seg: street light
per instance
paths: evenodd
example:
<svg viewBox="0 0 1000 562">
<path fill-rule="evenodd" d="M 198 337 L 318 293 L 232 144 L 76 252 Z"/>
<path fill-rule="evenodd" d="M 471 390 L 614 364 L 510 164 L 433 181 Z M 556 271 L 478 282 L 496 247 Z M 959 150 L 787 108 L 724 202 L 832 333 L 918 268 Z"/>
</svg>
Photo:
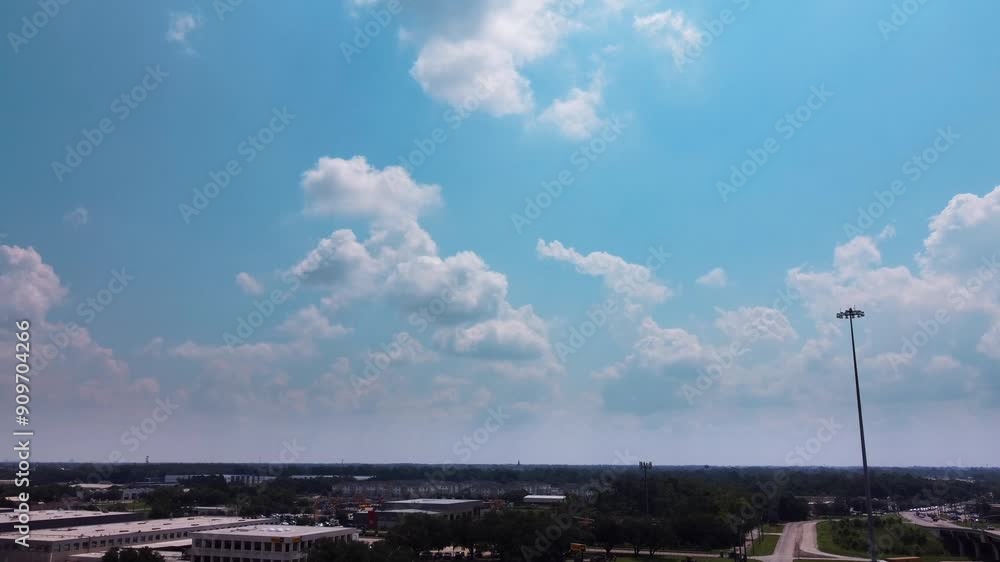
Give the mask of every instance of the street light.
<svg viewBox="0 0 1000 562">
<path fill-rule="evenodd" d="M 649 498 L 648 494 L 647 473 L 652 467 L 652 463 L 647 461 L 640 461 L 639 465 L 643 472 L 643 478 L 645 498 L 645 509 L 647 517 L 649 516 Z"/>
<path fill-rule="evenodd" d="M 868 467 L 863 422 L 857 361 L 853 325 L 853 319 L 865 317 L 865 313 L 860 310 L 850 308 L 835 315 L 839 319 L 849 319 L 850 326 L 855 383 L 858 414 L 866 494 L 869 549 L 869 554 L 872 562 L 877 562 L 876 547 L 874 532 L 872 500 L 870 476 Z"/>
</svg>

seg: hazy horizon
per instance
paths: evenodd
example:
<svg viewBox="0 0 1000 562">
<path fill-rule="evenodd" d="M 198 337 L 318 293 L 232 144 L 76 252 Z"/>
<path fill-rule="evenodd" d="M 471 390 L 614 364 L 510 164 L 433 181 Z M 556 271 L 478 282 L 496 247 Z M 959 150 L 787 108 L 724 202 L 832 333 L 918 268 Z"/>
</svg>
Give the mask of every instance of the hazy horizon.
<svg viewBox="0 0 1000 562">
<path fill-rule="evenodd" d="M 64 4 L 49 15 L 36 3 L 5 3 L 0 9 L 9 34 L 3 60 L 11 91 L 0 243 L 0 368 L 15 369 L 15 321 L 30 321 L 32 461 L 76 459 L 100 462 L 230 459 L 249 462 L 613 463 L 621 457 L 684 465 L 860 465 L 850 326 L 834 315 L 851 306 L 866 312 L 853 323 L 870 465 L 1000 466 L 1000 152 L 995 3 L 925 2 L 904 14 L 896 1 L 767 4 L 750 0 L 491 0 L 482 2 L 370 0 L 253 5 L 198 0 L 163 4 Z M 0 392 L 14 417 L 14 380 Z"/>
</svg>

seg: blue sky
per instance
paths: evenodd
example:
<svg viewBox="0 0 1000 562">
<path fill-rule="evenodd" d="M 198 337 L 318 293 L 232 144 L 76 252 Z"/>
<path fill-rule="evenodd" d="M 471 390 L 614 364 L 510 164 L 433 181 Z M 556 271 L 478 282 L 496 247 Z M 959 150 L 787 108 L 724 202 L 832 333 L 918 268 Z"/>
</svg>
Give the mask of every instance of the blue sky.
<svg viewBox="0 0 1000 562">
<path fill-rule="evenodd" d="M 26 2 L 4 4 L 7 122 L 4 207 L 0 211 L 0 306 L 6 343 L 14 319 L 29 318 L 39 354 L 52 349 L 32 383 L 40 456 L 47 459 L 128 460 L 273 460 L 291 440 L 305 448 L 298 461 L 610 462 L 620 449 L 661 464 L 781 464 L 831 419 L 843 427 L 815 453 L 814 464 L 858 463 L 848 331 L 832 314 L 853 304 L 870 313 L 856 328 L 873 464 L 997 464 L 997 451 L 982 447 L 999 423 L 1000 291 L 996 282 L 1000 213 L 996 96 L 1000 50 L 992 36 L 993 4 L 931 1 L 770 4 L 752 0 L 492 0 L 483 2 L 359 0 L 262 5 L 221 0 L 104 6 Z M 504 421 L 494 432 L 482 430 L 492 411 Z"/>
</svg>

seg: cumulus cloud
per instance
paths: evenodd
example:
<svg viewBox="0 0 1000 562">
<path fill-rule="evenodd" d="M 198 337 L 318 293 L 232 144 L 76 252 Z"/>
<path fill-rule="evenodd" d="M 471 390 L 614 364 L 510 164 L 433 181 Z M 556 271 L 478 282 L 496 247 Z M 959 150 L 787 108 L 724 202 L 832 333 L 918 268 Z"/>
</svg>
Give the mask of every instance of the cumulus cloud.
<svg viewBox="0 0 1000 562">
<path fill-rule="evenodd" d="M 43 262 L 41 255 L 32 247 L 25 248 L 3 245 L 0 249 L 0 310 L 5 318 L 14 318 L 22 315 L 31 319 L 43 319 L 52 308 L 64 300 L 68 292 L 62 285 L 53 268 L 49 265 Z"/>
<path fill-rule="evenodd" d="M 236 282 L 245 294 L 256 296 L 263 294 L 264 290 L 263 286 L 258 280 L 248 273 L 245 272 L 241 272 L 236 275 Z"/>
<path fill-rule="evenodd" d="M 81 206 L 74 209 L 66 213 L 63 218 L 65 223 L 73 227 L 79 227 L 85 225 L 89 222 L 89 213 L 87 209 Z"/>
<path fill-rule="evenodd" d="M 727 310 L 717 309 L 717 317 L 714 325 L 730 340 L 737 341 L 755 342 L 759 340 L 780 342 L 796 339 L 798 336 L 791 323 L 784 313 L 773 308 L 760 306 L 742 307 L 733 310 Z"/>
<path fill-rule="evenodd" d="M 362 155 L 348 159 L 322 157 L 316 165 L 305 173 L 302 182 L 306 198 L 306 212 L 310 214 L 352 216 L 389 221 L 414 221 L 423 211 L 441 204 L 440 186 L 417 184 L 403 167 L 390 166 L 380 170 L 375 168 Z"/>
<path fill-rule="evenodd" d="M 201 27 L 202 22 L 201 18 L 190 12 L 172 12 L 170 15 L 170 22 L 166 37 L 169 42 L 176 43 L 184 46 L 186 51 L 192 54 L 195 53 L 188 44 L 188 35 L 194 31 Z"/>
<path fill-rule="evenodd" d="M 297 340 L 314 339 L 330 339 L 342 336 L 350 332 L 350 329 L 338 324 L 334 324 L 315 306 L 309 306 L 294 313 L 279 326 L 279 330 L 288 334 Z"/>
<path fill-rule="evenodd" d="M 51 318 L 53 312 L 66 301 L 69 292 L 53 269 L 33 247 L 0 245 L 0 316 L 12 319 L 26 319 L 31 323 L 33 371 L 40 376 L 33 392 L 43 395 L 48 403 L 60 405 L 64 401 L 106 405 L 117 402 L 123 409 L 132 405 L 124 399 L 158 391 L 158 384 L 147 378 L 130 379 L 128 364 L 115 356 L 113 350 L 96 342 L 87 328 L 72 322 L 57 321 Z M 8 329 L 0 329 L 0 341 L 12 349 L 14 344 L 6 339 L 13 336 Z M 8 359 L 0 358 L 0 366 L 13 368 Z"/>
<path fill-rule="evenodd" d="M 536 245 L 536 251 L 539 257 L 569 263 L 575 266 L 577 272 L 588 275 L 602 278 L 606 287 L 618 293 L 637 300 L 659 303 L 664 301 L 673 295 L 672 290 L 664 284 L 654 279 L 654 270 L 660 267 L 669 254 L 655 251 L 651 251 L 646 265 L 631 263 L 618 256 L 606 252 L 596 251 L 583 255 L 573 248 L 564 246 L 560 241 L 546 242 L 540 238 Z"/>
<path fill-rule="evenodd" d="M 586 140 L 600 130 L 603 125 L 603 120 L 597 113 L 603 101 L 604 80 L 603 72 L 598 72 L 592 81 L 588 89 L 572 88 L 564 98 L 554 100 L 550 106 L 543 111 L 539 117 L 539 122 L 552 127 L 559 131 L 565 137 L 572 140 Z"/>
<path fill-rule="evenodd" d="M 701 32 L 695 24 L 690 21 L 682 11 L 669 9 L 664 11 L 642 16 L 635 16 L 633 23 L 634 29 L 647 37 L 655 46 L 669 51 L 673 56 L 675 62 L 678 66 L 682 65 L 688 49 L 697 43 L 701 36 Z"/>
<path fill-rule="evenodd" d="M 859 360 L 869 386 L 869 399 L 877 403 L 905 400 L 909 403 L 958 400 L 986 403 L 1000 399 L 1000 380 L 986 375 L 1000 355 L 1000 254 L 990 233 L 1000 226 L 1000 215 L 993 204 L 997 189 L 984 196 L 960 194 L 930 221 L 928 235 L 912 266 L 885 264 L 876 239 L 862 235 L 834 248 L 828 267 L 793 267 L 786 272 L 786 284 L 773 304 L 741 306 L 730 310 L 717 309 L 714 326 L 723 337 L 718 342 L 680 327 L 662 326 L 647 316 L 639 326 L 624 359 L 594 370 L 591 377 L 603 384 L 602 399 L 607 409 L 640 412 L 646 416 L 672 407 L 670 399 L 681 398 L 679 404 L 698 405 L 687 400 L 746 399 L 814 404 L 840 400 L 823 391 L 851 369 L 848 326 L 834 318 L 836 312 L 851 305 L 866 310 L 868 317 L 855 323 Z M 667 397 L 655 402 L 642 401 L 644 389 L 654 389 Z M 812 326 L 807 337 L 792 323 L 793 314 Z"/>
<path fill-rule="evenodd" d="M 721 288 L 726 286 L 728 283 L 728 277 L 724 269 L 720 267 L 716 267 L 696 279 L 696 283 L 704 286 Z"/>
<path fill-rule="evenodd" d="M 478 1 L 462 8 L 463 17 L 445 15 L 454 11 L 454 4 L 430 2 L 422 23 L 408 28 L 419 32 L 423 29 L 424 40 L 410 73 L 428 95 L 454 106 L 479 107 L 495 116 L 529 113 L 536 104 L 530 82 L 522 73 L 523 67 L 551 55 L 567 35 L 584 26 L 560 13 L 555 0 Z"/>
<path fill-rule="evenodd" d="M 529 305 L 516 309 L 506 306 L 494 317 L 484 321 L 452 328 L 442 328 L 435 333 L 435 342 L 443 349 L 455 354 L 490 359 L 541 359 L 551 352 L 544 321 L 535 314 L 533 308 Z"/>
</svg>

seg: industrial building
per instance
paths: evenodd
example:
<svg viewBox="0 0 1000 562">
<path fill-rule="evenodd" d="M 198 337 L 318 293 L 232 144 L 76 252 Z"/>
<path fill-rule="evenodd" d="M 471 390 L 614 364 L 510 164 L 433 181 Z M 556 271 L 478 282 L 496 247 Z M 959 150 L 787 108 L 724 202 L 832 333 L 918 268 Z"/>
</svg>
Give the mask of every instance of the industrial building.
<svg viewBox="0 0 1000 562">
<path fill-rule="evenodd" d="M 448 499 L 413 499 L 384 502 L 381 509 L 355 515 L 354 519 L 357 520 L 357 515 L 367 516 L 367 526 L 381 530 L 389 529 L 398 524 L 407 516 L 417 514 L 442 517 L 451 520 L 463 518 L 478 519 L 484 504 L 482 500 Z"/>
<path fill-rule="evenodd" d="M 548 505 L 565 503 L 567 497 L 563 495 L 528 495 L 523 498 L 523 503 L 531 505 Z"/>
<path fill-rule="evenodd" d="M 343 527 L 283 526 L 260 524 L 251 526 L 198 532 L 192 534 L 191 562 L 286 562 L 304 560 L 316 541 L 323 539 L 346 542 L 358 540 L 359 531 L 353 528 Z"/>
<path fill-rule="evenodd" d="M 78 510 L 33 510 L 29 513 L 32 531 L 52 528 L 136 521 L 143 519 L 143 513 L 125 512 L 109 512 Z M 19 525 L 18 520 L 18 513 L 14 511 L 0 512 L 0 533 L 15 531 L 15 525 Z"/>
<path fill-rule="evenodd" d="M 382 511 L 405 510 L 418 510 L 436 513 L 445 516 L 450 520 L 461 518 L 468 518 L 479 519 L 484 502 L 480 500 L 454 499 L 409 499 L 383 502 Z"/>
<path fill-rule="evenodd" d="M 28 549 L 16 544 L 14 540 L 23 535 L 15 532 L 0 534 L 0 556 L 7 562 L 66 562 L 72 556 L 92 552 L 104 552 L 113 547 L 149 547 L 155 549 L 162 547 L 182 547 L 191 543 L 190 534 L 194 532 L 269 523 L 270 519 L 253 519 L 233 517 L 188 517 L 182 518 L 71 526 L 56 528 L 38 529 L 33 518 Z"/>
</svg>

